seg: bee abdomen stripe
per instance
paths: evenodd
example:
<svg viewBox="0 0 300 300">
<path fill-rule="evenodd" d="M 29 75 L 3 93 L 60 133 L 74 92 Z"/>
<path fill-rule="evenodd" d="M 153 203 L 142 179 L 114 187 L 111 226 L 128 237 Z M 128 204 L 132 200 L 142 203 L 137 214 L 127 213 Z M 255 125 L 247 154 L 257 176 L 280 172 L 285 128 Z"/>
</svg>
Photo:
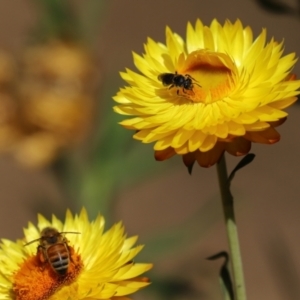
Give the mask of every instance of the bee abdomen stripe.
<svg viewBox="0 0 300 300">
<path fill-rule="evenodd" d="M 67 266 L 69 264 L 69 260 L 67 259 L 64 259 L 60 260 L 56 260 L 51 262 L 54 268 L 56 268 L 62 266 Z"/>
</svg>

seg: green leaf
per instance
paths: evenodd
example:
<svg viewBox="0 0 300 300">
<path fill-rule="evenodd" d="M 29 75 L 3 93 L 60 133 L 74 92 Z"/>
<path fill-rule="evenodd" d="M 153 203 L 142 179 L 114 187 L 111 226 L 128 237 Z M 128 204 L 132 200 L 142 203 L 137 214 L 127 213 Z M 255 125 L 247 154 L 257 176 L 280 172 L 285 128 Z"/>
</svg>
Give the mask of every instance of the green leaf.
<svg viewBox="0 0 300 300">
<path fill-rule="evenodd" d="M 54 0 L 34 0 L 37 7 L 41 9 L 40 18 L 37 25 L 33 30 L 33 33 L 38 40 L 43 40 L 55 37 L 56 38 L 78 38 L 79 33 L 79 29 L 78 18 L 73 10 L 73 6 L 70 1 Z"/>
<path fill-rule="evenodd" d="M 296 12 L 289 6 L 286 3 L 278 1 L 279 0 L 256 0 L 260 6 L 264 9 L 273 13 L 280 14 L 295 14 Z"/>
<path fill-rule="evenodd" d="M 255 157 L 255 154 L 249 153 L 241 159 L 241 160 L 236 166 L 231 173 L 228 178 L 228 180 L 229 186 L 234 177 L 236 172 L 247 165 L 251 163 Z"/>
<path fill-rule="evenodd" d="M 225 250 L 207 258 L 209 260 L 216 260 L 220 258 L 224 258 L 224 262 L 221 267 L 219 275 L 220 277 L 220 282 L 224 295 L 224 299 L 227 300 L 234 300 L 234 295 L 231 277 L 228 268 L 229 257 L 227 252 Z"/>
</svg>

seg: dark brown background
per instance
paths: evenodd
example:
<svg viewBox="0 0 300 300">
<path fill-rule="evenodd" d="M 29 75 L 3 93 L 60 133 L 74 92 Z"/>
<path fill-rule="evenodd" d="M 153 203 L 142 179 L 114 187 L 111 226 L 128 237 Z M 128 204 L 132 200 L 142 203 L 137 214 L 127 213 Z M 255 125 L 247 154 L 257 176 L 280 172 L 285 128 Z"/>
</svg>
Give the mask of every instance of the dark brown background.
<svg viewBox="0 0 300 300">
<path fill-rule="evenodd" d="M 245 169 L 241 171 L 235 179 L 232 188 L 236 201 L 236 210 L 244 262 L 248 296 L 249 300 L 268 299 L 300 299 L 299 277 L 300 263 L 299 258 L 300 236 L 300 190 L 299 145 L 300 105 L 289 109 L 290 117 L 280 130 L 282 137 L 281 142 L 271 147 L 255 145 L 252 152 L 257 154 L 255 161 Z M 205 262 L 205 257 L 227 248 L 219 199 L 215 168 L 203 169 L 196 167 L 192 176 L 188 175 L 179 158 L 175 158 L 173 165 L 169 170 L 137 185 L 133 185 L 119 192 L 119 203 L 116 219 L 123 219 L 129 234 L 139 234 L 142 244 L 158 232 L 181 224 L 198 215 L 198 223 L 194 221 L 186 235 L 190 240 L 190 247 L 186 248 L 177 245 L 171 254 L 155 259 L 155 269 L 161 276 L 174 275 L 187 279 L 198 292 L 197 296 L 181 296 L 173 299 L 201 299 L 216 300 L 221 298 L 217 283 L 219 262 Z M 179 34 L 184 35 L 187 21 L 194 23 L 198 17 L 208 25 L 214 17 L 222 22 L 227 18 L 234 22 L 239 17 L 245 25 L 251 25 L 256 36 L 263 26 L 267 28 L 269 39 L 273 36 L 279 41 L 284 38 L 286 53 L 294 51 L 300 55 L 299 31 L 300 20 L 289 16 L 269 14 L 257 6 L 254 0 L 210 0 L 204 1 L 194 0 L 182 1 L 178 0 L 150 1 L 124 0 L 108 0 L 103 13 L 99 14 L 99 29 L 96 34 L 99 57 L 102 61 L 104 73 L 104 86 L 115 85 L 114 94 L 123 83 L 117 73 L 127 67 L 133 68 L 131 50 L 141 54 L 146 37 L 165 42 L 165 26 L 168 25 Z M 69 206 L 53 176 L 48 171 L 36 171 L 24 169 L 9 158 L 0 158 L 0 181 L 1 199 L 0 222 L 0 237 L 12 239 L 22 237 L 22 227 L 26 226 L 29 220 L 36 221 L 36 208 L 51 207 L 53 212 L 60 212 Z M 17 53 L 24 42 L 27 32 L 34 24 L 39 13 L 30 0 L 0 1 L 0 46 Z M 77 7 L 83 4 L 90 5 L 99 0 L 74 1 Z M 238 162 L 235 158 L 229 158 L 230 169 Z M 141 296 L 135 299 L 151 299 L 148 295 Z M 295 72 L 300 74 L 300 66 L 298 62 Z"/>
</svg>

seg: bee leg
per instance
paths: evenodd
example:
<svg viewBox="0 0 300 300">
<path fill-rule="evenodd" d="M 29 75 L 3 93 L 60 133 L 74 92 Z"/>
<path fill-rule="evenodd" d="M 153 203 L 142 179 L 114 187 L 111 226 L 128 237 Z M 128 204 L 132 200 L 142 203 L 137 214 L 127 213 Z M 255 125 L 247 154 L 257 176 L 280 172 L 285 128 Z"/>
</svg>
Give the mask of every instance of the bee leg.
<svg viewBox="0 0 300 300">
<path fill-rule="evenodd" d="M 190 75 L 188 74 L 185 74 L 185 76 L 195 81 L 198 81 L 195 79 Z"/>
<path fill-rule="evenodd" d="M 197 83 L 198 81 L 190 75 L 188 74 L 184 75 L 196 82 L 193 83 L 197 85 L 200 87 L 203 87 L 201 85 Z"/>
<path fill-rule="evenodd" d="M 173 84 L 168 88 L 170 89 L 174 87 L 174 84 Z"/>
<path fill-rule="evenodd" d="M 181 94 L 179 89 L 177 89 L 177 94 L 178 96 L 184 97 L 184 95 L 183 94 L 186 94 L 186 92 L 184 88 L 183 87 L 181 91 L 182 91 L 182 93 Z M 182 93 L 183 93 L 183 94 Z"/>
<path fill-rule="evenodd" d="M 189 89 L 189 91 L 193 94 L 194 95 L 195 95 L 195 91 L 194 93 L 193 88 Z M 184 93 L 189 94 L 187 92 Z"/>
<path fill-rule="evenodd" d="M 183 97 L 185 96 L 182 94 L 188 94 L 186 93 L 186 89 L 184 88 L 180 89 L 177 90 L 177 95 Z"/>
<path fill-rule="evenodd" d="M 37 255 L 38 255 L 41 262 L 43 263 L 47 261 L 47 257 L 46 259 L 44 252 L 44 249 L 40 244 L 37 248 Z"/>
<path fill-rule="evenodd" d="M 187 89 L 183 88 L 182 90 L 183 94 L 186 94 L 184 95 L 180 95 L 177 93 L 179 96 L 186 97 L 185 95 L 189 96 L 190 94 L 186 91 L 190 91 L 194 96 L 195 94 L 193 90 L 194 89 Z"/>
<path fill-rule="evenodd" d="M 37 254 L 38 258 L 41 263 L 40 269 L 43 271 L 45 269 L 47 261 L 47 257 L 45 257 L 44 249 L 43 246 L 39 245 L 37 248 Z"/>
</svg>

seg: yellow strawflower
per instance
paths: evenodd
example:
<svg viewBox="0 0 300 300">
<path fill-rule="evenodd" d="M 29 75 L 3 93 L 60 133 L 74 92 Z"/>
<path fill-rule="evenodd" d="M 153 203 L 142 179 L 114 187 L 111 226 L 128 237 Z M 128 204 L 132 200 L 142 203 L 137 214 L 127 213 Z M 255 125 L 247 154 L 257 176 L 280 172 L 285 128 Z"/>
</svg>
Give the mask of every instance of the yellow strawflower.
<svg viewBox="0 0 300 300">
<path fill-rule="evenodd" d="M 137 236 L 127 238 L 121 223 L 116 224 L 105 233 L 104 228 L 105 220 L 100 214 L 93 222 L 89 221 L 86 211 L 83 209 L 79 215 L 72 216 L 71 211 L 67 211 L 65 222 L 61 222 L 54 215 L 51 222 L 40 215 L 38 217 L 37 227 L 31 223 L 24 230 L 25 238 L 16 242 L 2 239 L 0 251 L 0 299 L 25 300 L 59 300 L 63 299 L 76 300 L 84 299 L 89 300 L 95 299 L 128 300 L 126 296 L 133 293 L 149 284 L 148 279 L 144 277 L 137 277 L 151 268 L 151 264 L 134 263 L 133 259 L 144 246 L 134 246 L 137 240 Z M 48 227 L 54 228 L 66 238 L 70 257 L 66 274 L 60 275 L 54 270 L 48 260 L 43 259 L 43 252 L 37 251 L 40 240 L 34 241 L 40 238 L 42 230 Z"/>
<path fill-rule="evenodd" d="M 266 29 L 254 40 L 251 28 L 243 26 L 238 19 L 234 24 L 227 20 L 223 26 L 214 19 L 210 26 L 205 26 L 198 19 L 194 28 L 189 22 L 187 28 L 186 40 L 166 27 L 166 44 L 159 43 L 148 38 L 143 56 L 134 53 L 134 62 L 141 75 L 128 69 L 120 75 L 130 85 L 120 89 L 114 100 L 120 104 L 114 108 L 117 113 L 133 117 L 120 122 L 124 127 L 136 131 L 134 138 L 145 143 L 154 143 L 155 156 L 156 160 L 165 160 L 176 154 L 182 155 L 184 163 L 189 167 L 196 161 L 202 166 L 207 167 L 216 163 L 225 151 L 236 156 L 248 154 L 252 143 L 272 144 L 280 140 L 280 136 L 275 128 L 284 122 L 288 114 L 282 110 L 295 102 L 299 93 L 300 81 L 289 73 L 297 60 L 294 53 L 283 56 L 283 42 L 278 43 L 273 38 L 266 43 Z"/>
</svg>

